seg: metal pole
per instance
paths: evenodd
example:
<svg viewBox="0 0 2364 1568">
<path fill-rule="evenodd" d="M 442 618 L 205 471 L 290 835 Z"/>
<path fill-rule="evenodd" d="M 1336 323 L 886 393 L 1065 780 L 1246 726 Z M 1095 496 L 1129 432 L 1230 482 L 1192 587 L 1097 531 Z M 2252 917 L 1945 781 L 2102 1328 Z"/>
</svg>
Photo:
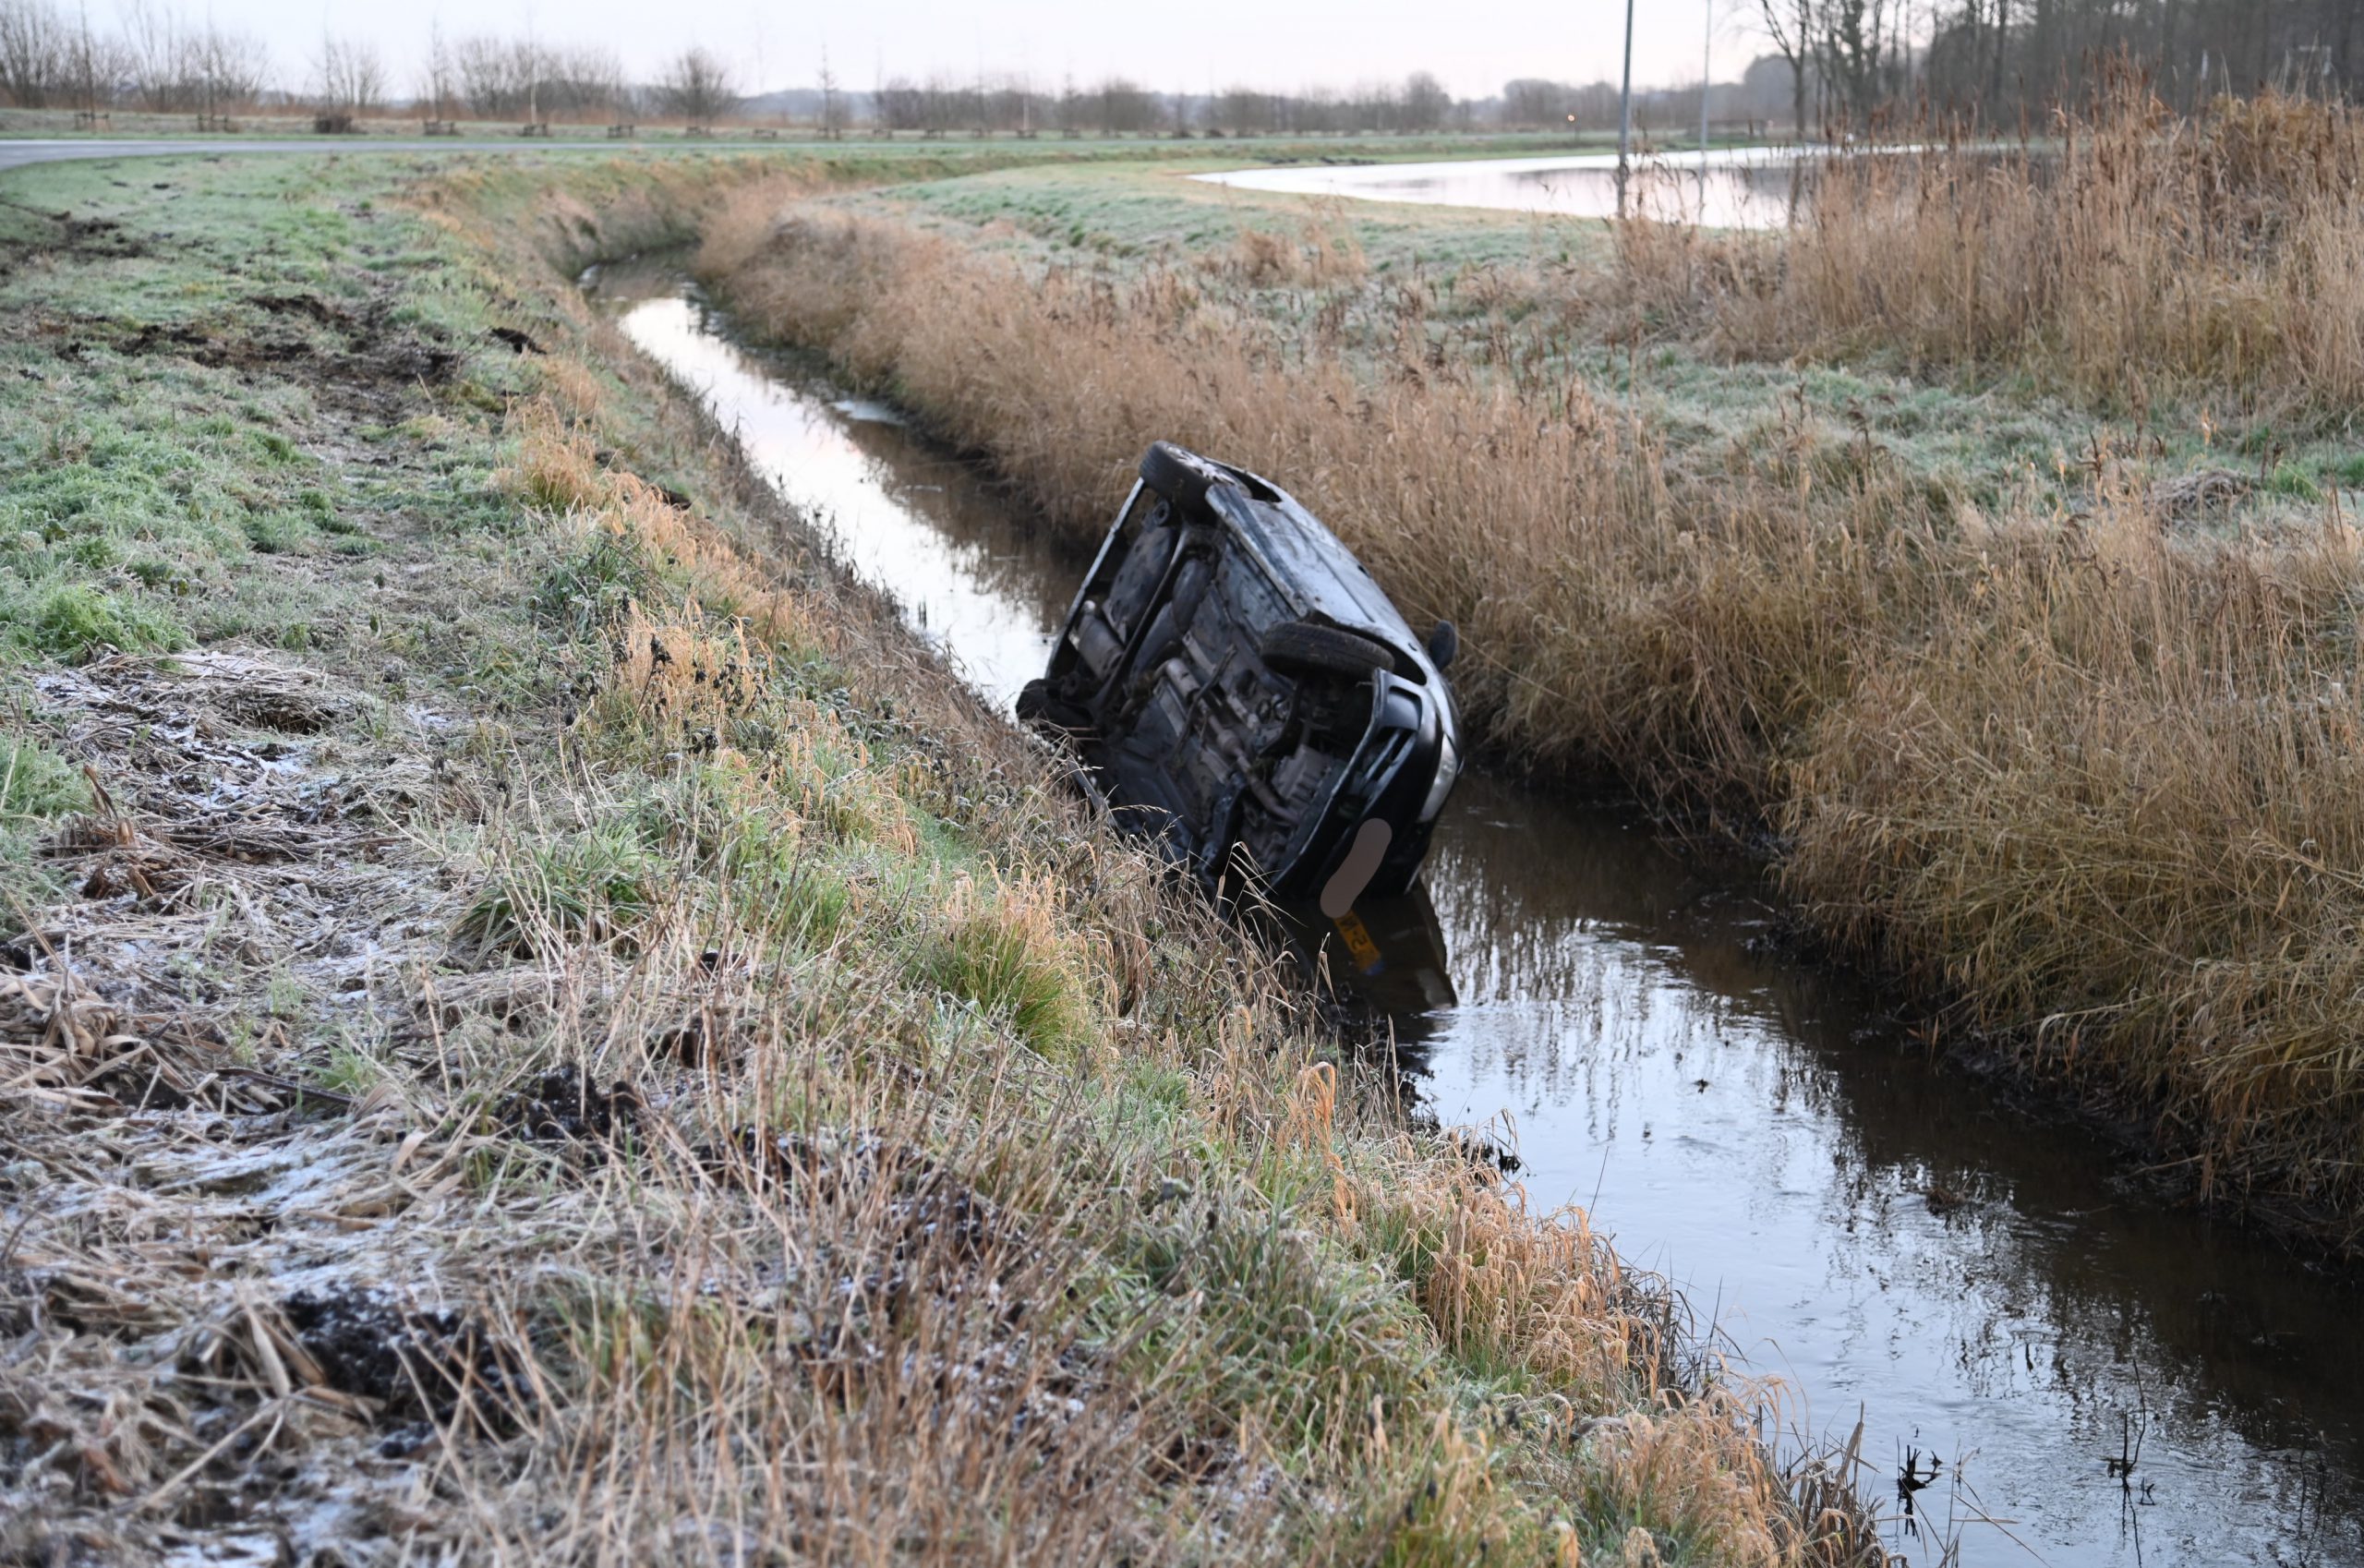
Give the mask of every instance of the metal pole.
<svg viewBox="0 0 2364 1568">
<path fill-rule="evenodd" d="M 1632 71 L 1634 11 L 1634 0 L 1627 0 L 1622 78 L 1621 96 L 1621 125 L 1617 176 L 1618 216 L 1622 221 L 1627 214 L 1627 193 L 1633 122 L 1632 106 Z"/>
<path fill-rule="evenodd" d="M 1699 221 L 1704 225 L 1707 220 L 1707 194 L 1709 133 L 1709 107 L 1711 95 L 1714 0 L 1706 0 L 1700 109 Z"/>
<path fill-rule="evenodd" d="M 1704 9 L 1705 17 L 1700 116 L 1700 140 L 1703 177 L 1709 139 L 1709 102 L 1712 73 L 1713 21 L 1714 0 L 1707 0 Z"/>
</svg>

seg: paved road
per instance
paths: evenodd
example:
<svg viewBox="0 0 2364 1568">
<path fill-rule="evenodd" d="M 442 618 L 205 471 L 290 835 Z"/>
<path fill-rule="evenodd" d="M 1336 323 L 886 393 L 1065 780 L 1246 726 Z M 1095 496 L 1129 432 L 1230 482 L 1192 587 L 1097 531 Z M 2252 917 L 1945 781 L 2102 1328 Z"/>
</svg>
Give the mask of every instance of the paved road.
<svg viewBox="0 0 2364 1568">
<path fill-rule="evenodd" d="M 0 139 L 0 172 L 40 163 L 144 156 L 271 152 L 336 152 L 439 153 L 459 151 L 616 151 L 637 148 L 669 151 L 693 151 L 736 148 L 778 150 L 784 143 L 724 139 L 658 143 L 523 139 L 491 139 L 322 138 L 305 139 Z"/>
</svg>

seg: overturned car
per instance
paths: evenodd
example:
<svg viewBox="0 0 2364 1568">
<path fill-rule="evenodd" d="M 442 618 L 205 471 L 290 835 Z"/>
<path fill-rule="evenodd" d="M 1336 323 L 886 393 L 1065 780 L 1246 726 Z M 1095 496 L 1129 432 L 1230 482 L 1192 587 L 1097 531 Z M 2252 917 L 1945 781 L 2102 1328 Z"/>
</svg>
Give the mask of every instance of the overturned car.
<svg viewBox="0 0 2364 1568">
<path fill-rule="evenodd" d="M 1151 836 L 1210 886 L 1251 874 L 1278 899 L 1315 899 L 1335 919 L 1359 896 L 1399 894 L 1412 886 L 1461 763 L 1456 713 L 1442 672 L 1456 649 L 1453 626 L 1441 621 L 1426 641 L 1417 638 L 1381 589 L 1329 530 L 1286 493 L 1257 476 L 1162 442 L 1153 445 L 1071 609 L 1045 674 L 1018 698 L 1020 718 L 1070 736 L 1086 763 L 1090 781 L 1127 828 Z"/>
</svg>

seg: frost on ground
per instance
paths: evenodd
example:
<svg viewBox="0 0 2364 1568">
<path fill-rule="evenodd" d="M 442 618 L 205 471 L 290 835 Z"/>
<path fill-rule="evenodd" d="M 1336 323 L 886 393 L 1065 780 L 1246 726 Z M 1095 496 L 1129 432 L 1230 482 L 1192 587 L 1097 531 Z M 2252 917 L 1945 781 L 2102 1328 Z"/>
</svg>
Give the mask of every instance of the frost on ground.
<svg viewBox="0 0 2364 1568">
<path fill-rule="evenodd" d="M 90 1552 L 120 1550 L 124 1528 L 162 1550 L 211 1538 L 218 1562 L 282 1561 L 283 1545 L 343 1534 L 378 1480 L 389 1489 L 368 1505 L 400 1510 L 416 1473 L 371 1456 L 404 1441 L 383 1419 L 436 1397 L 459 1338 L 445 1282 L 461 1146 L 427 1143 L 397 1095 L 322 1090 L 283 1015 L 317 999 L 330 1032 L 363 1039 L 409 1023 L 416 973 L 440 943 L 440 879 L 402 829 L 435 769 L 425 738 L 406 721 L 366 747 L 318 732 L 372 700 L 292 662 L 214 652 L 146 658 L 117 656 L 40 678 L 40 701 L 68 730 L 64 751 L 90 770 L 101 808 L 54 840 L 54 869 L 76 890 L 7 946 L 0 983 L 0 1171 L 10 1210 L 8 1354 L 0 1358 L 0 1401 L 27 1445 L 1 1514 L 70 1518 L 78 1482 L 134 1507 L 68 1535 Z M 224 1495 L 270 1477 L 263 1507 Z M 211 1463 L 227 1453 L 252 1463 L 226 1483 Z M 210 1525 L 235 1514 L 239 1533 L 216 1538 Z"/>
</svg>

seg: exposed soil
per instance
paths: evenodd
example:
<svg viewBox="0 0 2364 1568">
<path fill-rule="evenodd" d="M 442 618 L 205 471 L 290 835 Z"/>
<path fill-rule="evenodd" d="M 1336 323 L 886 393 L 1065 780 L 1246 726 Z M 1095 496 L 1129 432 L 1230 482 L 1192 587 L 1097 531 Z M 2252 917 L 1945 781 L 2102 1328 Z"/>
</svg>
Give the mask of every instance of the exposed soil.
<svg viewBox="0 0 2364 1568">
<path fill-rule="evenodd" d="M 261 323 L 231 317 L 181 323 L 129 322 L 104 319 L 53 319 L 38 323 L 57 358 L 75 363 L 98 348 L 121 356 L 172 356 L 206 367 L 276 376 L 303 382 L 332 407 L 381 417 L 422 387 L 433 388 L 449 382 L 466 358 L 463 349 L 392 321 L 393 296 L 389 287 L 356 309 L 309 296 L 258 296 L 245 303 L 263 315 Z"/>
<path fill-rule="evenodd" d="M 287 1321 L 328 1387 L 374 1402 L 380 1423 L 398 1424 L 426 1417 L 446 1423 L 464 1405 L 478 1420 L 497 1428 L 508 1424 L 531 1403 L 531 1389 L 517 1379 L 483 1326 L 459 1312 L 408 1309 L 383 1297 L 359 1289 L 327 1293 L 298 1292 L 281 1304 Z"/>
<path fill-rule="evenodd" d="M 634 1134 L 646 1104 L 636 1088 L 620 1079 L 603 1091 L 575 1065 L 569 1064 L 540 1073 L 525 1086 L 503 1097 L 492 1111 L 492 1120 L 506 1131 L 529 1142 L 575 1144 L 601 1149 Z"/>
<path fill-rule="evenodd" d="M 101 217 L 78 217 L 70 211 L 50 211 L 16 201 L 0 200 L 0 207 L 26 213 L 37 220 L 35 229 L 48 228 L 40 239 L 0 242 L 0 277 L 7 275 L 30 263 L 65 259 L 79 260 L 107 260 L 131 259 L 150 253 L 149 239 L 117 222 Z"/>
</svg>

